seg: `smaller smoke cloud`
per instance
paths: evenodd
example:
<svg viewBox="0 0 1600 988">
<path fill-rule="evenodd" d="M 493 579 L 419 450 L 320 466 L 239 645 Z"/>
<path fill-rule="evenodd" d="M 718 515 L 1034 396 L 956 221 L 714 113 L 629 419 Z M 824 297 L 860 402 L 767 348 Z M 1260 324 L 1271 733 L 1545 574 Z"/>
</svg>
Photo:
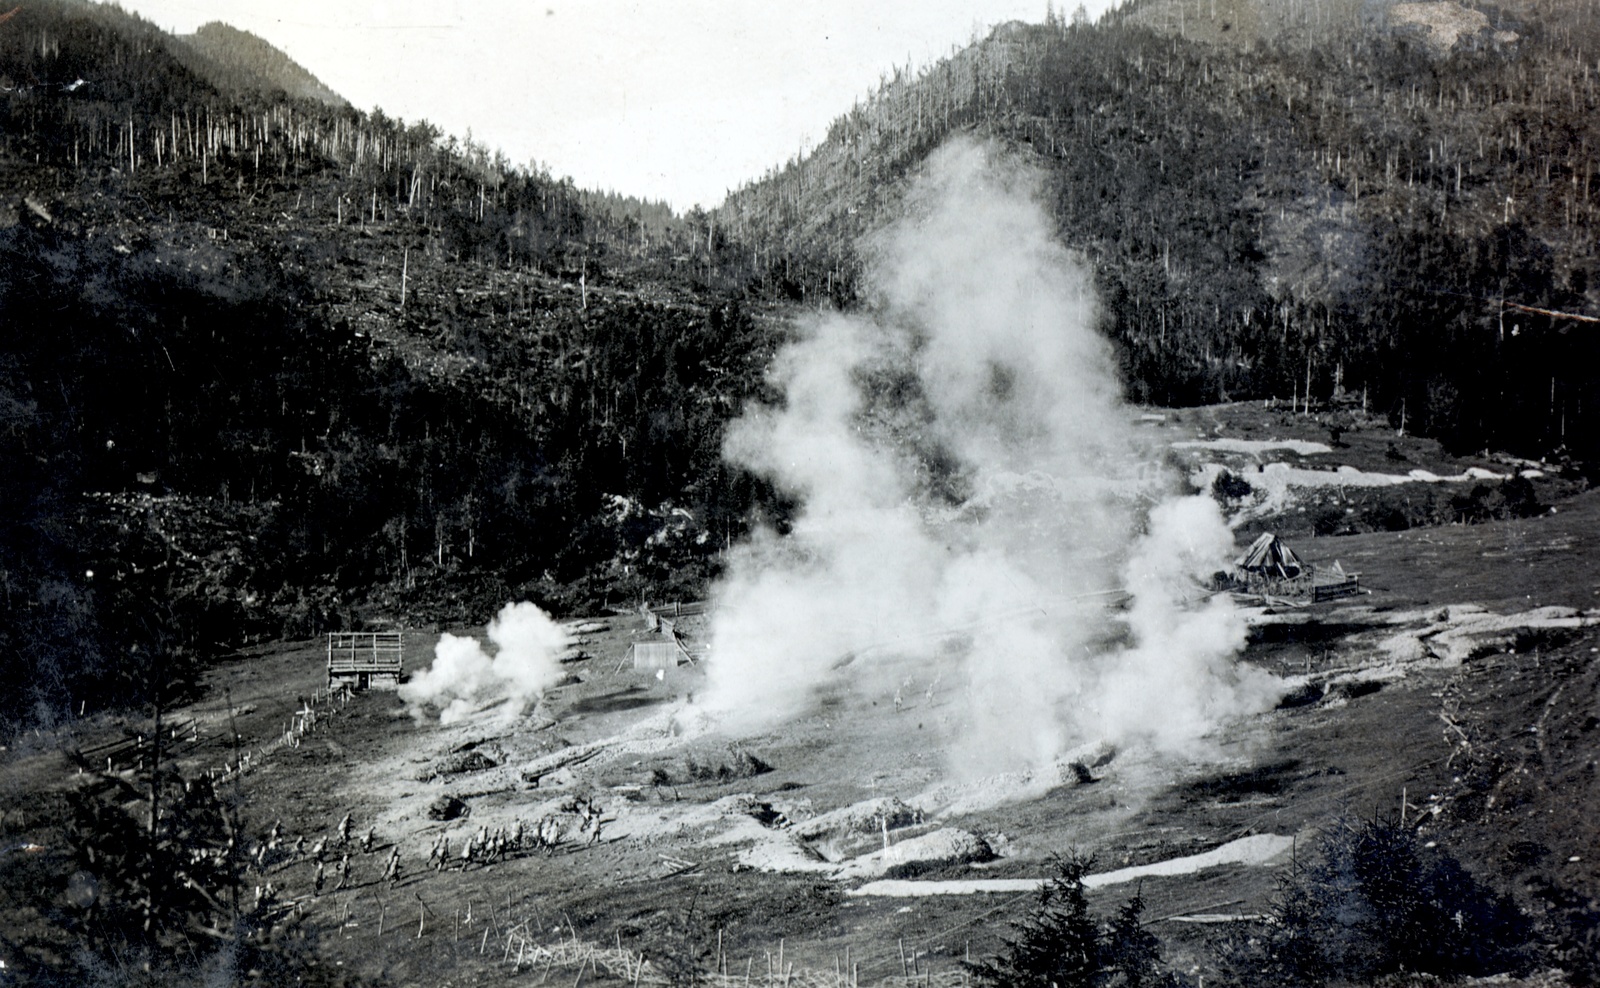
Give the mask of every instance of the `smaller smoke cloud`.
<svg viewBox="0 0 1600 988">
<path fill-rule="evenodd" d="M 457 723 L 484 709 L 499 708 L 498 716 L 516 717 L 563 676 L 558 658 L 571 642 L 569 633 L 533 603 L 508 603 L 487 626 L 487 637 L 496 648 L 494 656 L 487 653 L 476 639 L 444 633 L 436 646 L 434 663 L 400 687 L 400 696 L 416 717 L 424 716 L 429 709 L 438 709 L 440 724 Z"/>
<path fill-rule="evenodd" d="M 1101 736 L 1116 738 L 1142 738 L 1161 750 L 1179 750 L 1198 743 L 1215 725 L 1227 719 L 1272 708 L 1281 692 L 1281 684 L 1264 670 L 1234 661 L 1247 642 L 1246 620 L 1226 594 L 1199 600 L 1199 588 L 1234 555 L 1234 541 L 1217 504 L 1209 497 L 1195 496 L 1167 501 L 1151 509 L 1145 533 L 1135 541 L 1124 567 L 1125 587 L 1132 593 L 1126 616 L 1131 642 L 1108 666 L 1098 694 Z"/>
</svg>

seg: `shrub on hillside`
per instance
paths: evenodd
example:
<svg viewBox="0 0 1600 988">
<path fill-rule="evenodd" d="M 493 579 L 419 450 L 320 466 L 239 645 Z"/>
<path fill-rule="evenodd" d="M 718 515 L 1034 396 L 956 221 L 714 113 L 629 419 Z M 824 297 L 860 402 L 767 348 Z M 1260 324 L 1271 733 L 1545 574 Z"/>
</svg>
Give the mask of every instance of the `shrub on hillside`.
<svg viewBox="0 0 1600 988">
<path fill-rule="evenodd" d="M 1482 483 L 1476 484 L 1468 493 L 1454 495 L 1449 502 L 1455 519 L 1468 524 L 1500 519 L 1532 517 L 1543 512 L 1544 508 L 1540 502 L 1532 484 L 1528 479 L 1520 476 L 1512 476 L 1493 486 Z"/>
<path fill-rule="evenodd" d="M 1222 470 L 1216 476 L 1211 486 L 1213 497 L 1220 502 L 1248 497 L 1253 491 L 1253 487 L 1243 478 L 1227 470 Z"/>
<path fill-rule="evenodd" d="M 1415 832 L 1391 819 L 1377 819 L 1357 824 L 1341 823 L 1320 836 L 1310 856 L 1282 880 L 1270 918 L 1263 926 L 1223 944 L 1223 961 L 1236 983 L 1256 985 L 1319 985 L 1333 980 L 1359 982 L 1404 972 L 1445 977 L 1480 976 L 1525 970 L 1531 959 L 1532 925 L 1507 896 L 1484 887 L 1449 853 L 1419 844 Z"/>
<path fill-rule="evenodd" d="M 1092 860 L 1075 852 L 1052 858 L 1057 874 L 1042 885 L 1029 915 L 1011 924 L 1013 936 L 1003 939 L 1004 947 L 997 956 L 967 966 L 978 982 L 1000 988 L 1132 988 L 1178 984 L 1176 976 L 1161 969 L 1159 940 L 1142 926 L 1143 899 L 1138 893 L 1128 900 L 1110 923 L 1100 923 L 1090 915 L 1082 881 Z"/>
</svg>

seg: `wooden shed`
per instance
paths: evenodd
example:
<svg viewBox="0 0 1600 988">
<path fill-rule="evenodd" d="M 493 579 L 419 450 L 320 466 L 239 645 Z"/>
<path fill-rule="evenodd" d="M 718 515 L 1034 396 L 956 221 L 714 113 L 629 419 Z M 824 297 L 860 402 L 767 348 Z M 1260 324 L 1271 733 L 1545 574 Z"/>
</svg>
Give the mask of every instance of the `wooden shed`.
<svg viewBox="0 0 1600 988">
<path fill-rule="evenodd" d="M 668 670 L 675 669 L 683 652 L 680 645 L 674 640 L 663 641 L 637 642 L 632 647 L 632 669 L 645 671 Z"/>
<path fill-rule="evenodd" d="M 397 687 L 403 670 L 404 641 L 402 632 L 334 632 L 327 635 L 327 662 L 328 684 L 330 688 L 345 685 L 357 689 Z"/>
</svg>

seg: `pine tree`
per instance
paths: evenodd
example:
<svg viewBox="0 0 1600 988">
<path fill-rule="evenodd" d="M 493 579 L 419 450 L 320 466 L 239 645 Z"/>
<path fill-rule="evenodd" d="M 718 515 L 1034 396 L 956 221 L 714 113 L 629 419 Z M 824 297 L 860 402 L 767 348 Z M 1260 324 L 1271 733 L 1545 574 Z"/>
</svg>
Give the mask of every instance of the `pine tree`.
<svg viewBox="0 0 1600 988">
<path fill-rule="evenodd" d="M 1012 988 L 1090 988 L 1098 983 L 1100 964 L 1100 930 L 1089 912 L 1082 881 L 1091 863 L 1091 858 L 1072 852 L 1051 858 L 1057 874 L 1042 885 L 1030 915 L 1011 924 L 1016 935 L 1003 939 L 1005 947 L 999 956 L 970 966 L 973 974 L 982 982 Z"/>
<path fill-rule="evenodd" d="M 1143 898 L 1138 892 L 1123 905 L 1111 922 L 1103 925 L 1090 915 L 1082 880 L 1093 862 L 1090 857 L 1071 852 L 1051 857 L 1057 874 L 1041 886 L 1030 914 L 1010 925 L 1016 935 L 1003 939 L 1004 948 L 996 957 L 967 966 L 978 981 L 1003 988 L 1150 988 L 1177 983 L 1172 975 L 1161 968 L 1159 940 L 1142 926 Z"/>
<path fill-rule="evenodd" d="M 1112 977 L 1107 983 L 1132 988 L 1142 988 L 1170 983 L 1172 979 L 1160 969 L 1160 941 L 1143 926 L 1142 918 L 1144 907 L 1141 889 L 1122 906 L 1106 930 L 1103 951 L 1103 970 Z"/>
</svg>

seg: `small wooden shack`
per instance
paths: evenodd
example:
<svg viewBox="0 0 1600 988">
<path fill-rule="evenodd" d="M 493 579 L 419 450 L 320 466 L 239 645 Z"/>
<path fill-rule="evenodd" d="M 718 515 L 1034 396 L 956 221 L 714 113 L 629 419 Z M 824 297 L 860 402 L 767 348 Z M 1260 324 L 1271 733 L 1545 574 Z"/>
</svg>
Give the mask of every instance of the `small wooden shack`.
<svg viewBox="0 0 1600 988">
<path fill-rule="evenodd" d="M 404 638 L 402 631 L 387 632 L 334 632 L 327 635 L 327 667 L 329 688 L 335 688 L 341 685 L 360 690 L 371 688 L 396 688 L 403 670 Z"/>
<path fill-rule="evenodd" d="M 633 669 L 643 671 L 672 670 L 682 662 L 694 665 L 698 655 L 704 655 L 704 645 L 690 645 L 678 628 L 678 618 L 703 614 L 709 606 L 703 601 L 652 606 L 641 603 L 639 610 L 648 630 L 663 635 L 661 640 L 641 642 L 633 644 L 631 655 Z"/>
<path fill-rule="evenodd" d="M 639 642 L 632 645 L 632 669 L 642 671 L 670 670 L 676 668 L 683 651 L 680 645 L 674 640 Z"/>
</svg>

